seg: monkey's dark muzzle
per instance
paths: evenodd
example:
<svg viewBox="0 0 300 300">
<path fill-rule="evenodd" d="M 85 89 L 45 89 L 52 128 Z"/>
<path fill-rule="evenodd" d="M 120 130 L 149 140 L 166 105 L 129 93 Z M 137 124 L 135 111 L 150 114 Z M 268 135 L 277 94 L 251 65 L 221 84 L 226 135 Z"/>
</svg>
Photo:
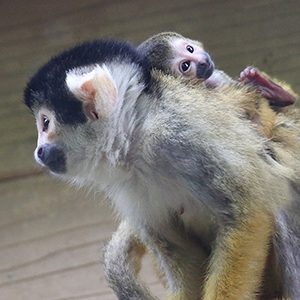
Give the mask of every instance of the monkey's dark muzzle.
<svg viewBox="0 0 300 300">
<path fill-rule="evenodd" d="M 37 150 L 36 154 L 38 159 L 41 164 L 49 168 L 52 172 L 57 173 L 66 173 L 66 157 L 64 152 L 64 150 L 55 145 L 45 144 L 40 146 Z"/>
<path fill-rule="evenodd" d="M 202 79 L 208 79 L 212 74 L 214 70 L 214 64 L 210 57 L 206 52 L 205 54 L 205 58 L 200 60 L 197 64 L 196 74 L 197 78 Z"/>
</svg>

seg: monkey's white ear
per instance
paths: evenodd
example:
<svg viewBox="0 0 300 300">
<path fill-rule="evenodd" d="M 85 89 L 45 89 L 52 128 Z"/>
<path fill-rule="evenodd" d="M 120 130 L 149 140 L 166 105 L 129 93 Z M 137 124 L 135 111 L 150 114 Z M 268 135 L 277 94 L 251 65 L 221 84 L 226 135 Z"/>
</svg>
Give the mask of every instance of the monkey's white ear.
<svg viewBox="0 0 300 300">
<path fill-rule="evenodd" d="M 103 118 L 108 118 L 115 105 L 117 98 L 117 89 L 114 81 L 109 71 L 105 66 L 101 68 L 98 64 L 91 72 L 87 73 L 83 73 L 78 70 L 73 70 L 68 73 L 67 72 L 66 83 L 71 92 L 79 99 L 83 102 L 83 107 L 86 114 L 89 119 L 93 120 L 97 120 Z"/>
</svg>

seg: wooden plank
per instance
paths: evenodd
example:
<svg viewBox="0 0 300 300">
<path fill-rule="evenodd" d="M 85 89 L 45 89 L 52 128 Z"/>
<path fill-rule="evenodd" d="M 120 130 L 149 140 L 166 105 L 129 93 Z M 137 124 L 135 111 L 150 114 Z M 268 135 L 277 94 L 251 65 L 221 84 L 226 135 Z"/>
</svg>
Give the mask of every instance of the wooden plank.
<svg viewBox="0 0 300 300">
<path fill-rule="evenodd" d="M 107 285 L 104 276 L 102 262 L 102 247 L 108 240 L 117 224 L 109 207 L 103 203 L 103 195 L 87 195 L 82 191 L 78 191 L 52 179 L 46 174 L 0 184 L 1 193 L 0 212 L 0 299 L 13 300 L 29 299 L 34 300 L 88 299 L 90 298 L 115 299 L 112 292 Z M 146 271 L 146 281 L 156 293 L 164 294 L 163 290 L 154 273 L 151 261 L 146 259 L 143 267 Z"/>
</svg>

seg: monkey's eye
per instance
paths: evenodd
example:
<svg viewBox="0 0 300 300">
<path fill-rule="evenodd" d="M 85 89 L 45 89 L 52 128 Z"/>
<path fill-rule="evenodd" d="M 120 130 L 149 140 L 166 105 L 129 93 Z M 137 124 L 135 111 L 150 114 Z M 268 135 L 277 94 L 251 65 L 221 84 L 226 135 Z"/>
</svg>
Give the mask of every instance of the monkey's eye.
<svg viewBox="0 0 300 300">
<path fill-rule="evenodd" d="M 46 117 L 44 115 L 43 120 L 43 131 L 46 132 L 47 132 L 49 126 L 50 120 Z"/>
<path fill-rule="evenodd" d="M 190 61 L 186 61 L 182 63 L 180 67 L 181 71 L 184 73 L 188 71 L 190 67 Z"/>
<path fill-rule="evenodd" d="M 194 51 L 194 48 L 191 46 L 189 45 L 185 48 L 191 53 L 195 52 Z"/>
</svg>

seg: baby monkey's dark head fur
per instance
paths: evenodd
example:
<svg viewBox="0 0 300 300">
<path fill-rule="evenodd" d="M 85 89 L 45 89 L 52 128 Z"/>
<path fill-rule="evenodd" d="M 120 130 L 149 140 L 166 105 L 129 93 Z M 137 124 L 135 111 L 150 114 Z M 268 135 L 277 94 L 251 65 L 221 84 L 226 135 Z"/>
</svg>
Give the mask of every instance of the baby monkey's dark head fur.
<svg viewBox="0 0 300 300">
<path fill-rule="evenodd" d="M 171 59 L 173 54 L 173 50 L 169 42 L 169 40 L 176 38 L 181 38 L 182 36 L 173 32 L 164 32 L 166 33 L 161 33 L 151 37 L 138 46 L 138 50 L 146 56 L 151 67 L 156 68 L 165 72 L 169 74 L 173 74 L 174 72 L 171 66 Z"/>
<path fill-rule="evenodd" d="M 203 45 L 198 41 L 193 40 L 186 38 L 179 34 L 174 32 L 163 32 L 149 38 L 138 47 L 139 51 L 145 55 L 150 65 L 154 68 L 160 70 L 166 74 L 178 76 L 193 79 L 197 79 L 202 81 L 208 79 L 214 71 L 214 63 L 207 52 L 205 52 Z"/>
<path fill-rule="evenodd" d="M 108 148 L 121 146 L 120 141 L 116 144 L 115 139 L 104 124 L 109 123 L 116 124 L 111 118 L 119 118 L 118 114 L 120 107 L 132 99 L 136 99 L 141 92 L 146 91 L 150 75 L 145 59 L 135 47 L 125 42 L 120 42 L 112 40 L 100 40 L 84 43 L 60 54 L 52 59 L 39 69 L 29 82 L 24 92 L 24 101 L 36 117 L 38 130 L 38 145 L 35 152 L 35 157 L 38 163 L 50 169 L 53 173 L 60 174 L 69 173 L 73 168 L 74 174 L 79 173 L 84 169 L 92 167 L 96 161 L 101 160 L 101 156 Z M 101 139 L 102 144 L 96 139 Z"/>
</svg>

